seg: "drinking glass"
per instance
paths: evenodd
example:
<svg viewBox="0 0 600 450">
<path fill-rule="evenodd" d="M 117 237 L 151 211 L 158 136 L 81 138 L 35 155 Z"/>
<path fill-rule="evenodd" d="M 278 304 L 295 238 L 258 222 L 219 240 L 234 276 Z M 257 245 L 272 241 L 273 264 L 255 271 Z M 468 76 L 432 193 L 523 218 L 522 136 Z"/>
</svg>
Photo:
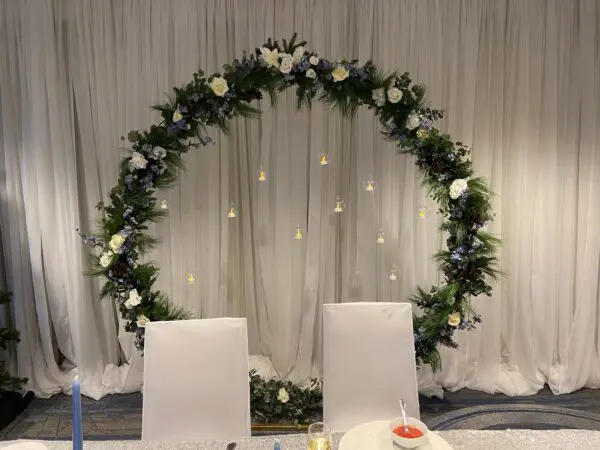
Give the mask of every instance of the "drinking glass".
<svg viewBox="0 0 600 450">
<path fill-rule="evenodd" d="M 307 450 L 332 450 L 333 446 L 332 445 L 331 431 L 330 427 L 326 424 L 321 422 L 310 424 L 308 431 L 308 441 Z"/>
</svg>

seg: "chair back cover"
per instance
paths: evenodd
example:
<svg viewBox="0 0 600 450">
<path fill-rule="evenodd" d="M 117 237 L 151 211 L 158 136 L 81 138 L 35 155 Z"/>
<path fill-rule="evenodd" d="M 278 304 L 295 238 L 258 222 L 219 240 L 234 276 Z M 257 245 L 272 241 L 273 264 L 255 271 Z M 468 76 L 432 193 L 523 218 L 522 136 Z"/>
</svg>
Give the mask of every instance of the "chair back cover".
<svg viewBox="0 0 600 450">
<path fill-rule="evenodd" d="M 147 324 L 145 338 L 142 434 L 142 441 L 172 441 L 210 439 L 230 439 L 250 436 L 250 410 L 248 342 L 246 319 L 236 318 L 192 320 L 165 322 L 152 322 Z"/>
<path fill-rule="evenodd" d="M 419 419 L 419 408 L 412 315 L 412 305 L 407 303 L 345 303 L 324 305 L 323 318 L 323 386 L 324 420 L 335 432 L 344 432 L 364 422 L 392 419 L 401 415 L 398 399 L 403 398 L 407 404 L 407 415 Z"/>
</svg>

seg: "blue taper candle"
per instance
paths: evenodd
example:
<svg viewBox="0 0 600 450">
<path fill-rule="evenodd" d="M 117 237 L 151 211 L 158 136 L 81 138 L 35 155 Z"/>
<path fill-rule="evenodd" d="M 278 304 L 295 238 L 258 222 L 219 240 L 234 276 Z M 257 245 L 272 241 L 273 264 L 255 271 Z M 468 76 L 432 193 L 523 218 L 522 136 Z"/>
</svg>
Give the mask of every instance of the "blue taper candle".
<svg viewBox="0 0 600 450">
<path fill-rule="evenodd" d="M 80 384 L 78 377 L 76 376 L 73 381 L 72 388 L 72 436 L 73 450 L 82 450 L 83 446 L 82 421 L 81 399 Z"/>
</svg>

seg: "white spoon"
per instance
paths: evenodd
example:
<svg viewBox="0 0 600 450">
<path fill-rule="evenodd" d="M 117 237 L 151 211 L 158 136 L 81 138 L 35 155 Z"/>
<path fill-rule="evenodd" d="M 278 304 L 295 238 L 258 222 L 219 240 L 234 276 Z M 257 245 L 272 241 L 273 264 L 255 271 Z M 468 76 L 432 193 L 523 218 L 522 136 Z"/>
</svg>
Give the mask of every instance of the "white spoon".
<svg viewBox="0 0 600 450">
<path fill-rule="evenodd" d="M 406 411 L 405 407 L 406 405 L 403 399 L 400 399 L 399 401 L 401 409 L 403 421 L 404 423 L 405 432 L 409 433 L 408 432 L 408 424 L 406 415 Z"/>
</svg>

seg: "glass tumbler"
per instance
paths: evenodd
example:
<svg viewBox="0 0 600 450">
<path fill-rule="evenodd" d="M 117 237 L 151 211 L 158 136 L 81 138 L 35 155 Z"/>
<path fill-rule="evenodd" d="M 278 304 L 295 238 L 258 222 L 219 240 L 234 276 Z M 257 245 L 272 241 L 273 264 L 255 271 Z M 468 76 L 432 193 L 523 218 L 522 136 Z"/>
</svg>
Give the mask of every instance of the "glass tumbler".
<svg viewBox="0 0 600 450">
<path fill-rule="evenodd" d="M 308 439 L 307 450 L 332 450 L 333 446 L 332 445 L 331 428 L 326 424 L 321 422 L 310 424 L 308 431 Z"/>
</svg>

